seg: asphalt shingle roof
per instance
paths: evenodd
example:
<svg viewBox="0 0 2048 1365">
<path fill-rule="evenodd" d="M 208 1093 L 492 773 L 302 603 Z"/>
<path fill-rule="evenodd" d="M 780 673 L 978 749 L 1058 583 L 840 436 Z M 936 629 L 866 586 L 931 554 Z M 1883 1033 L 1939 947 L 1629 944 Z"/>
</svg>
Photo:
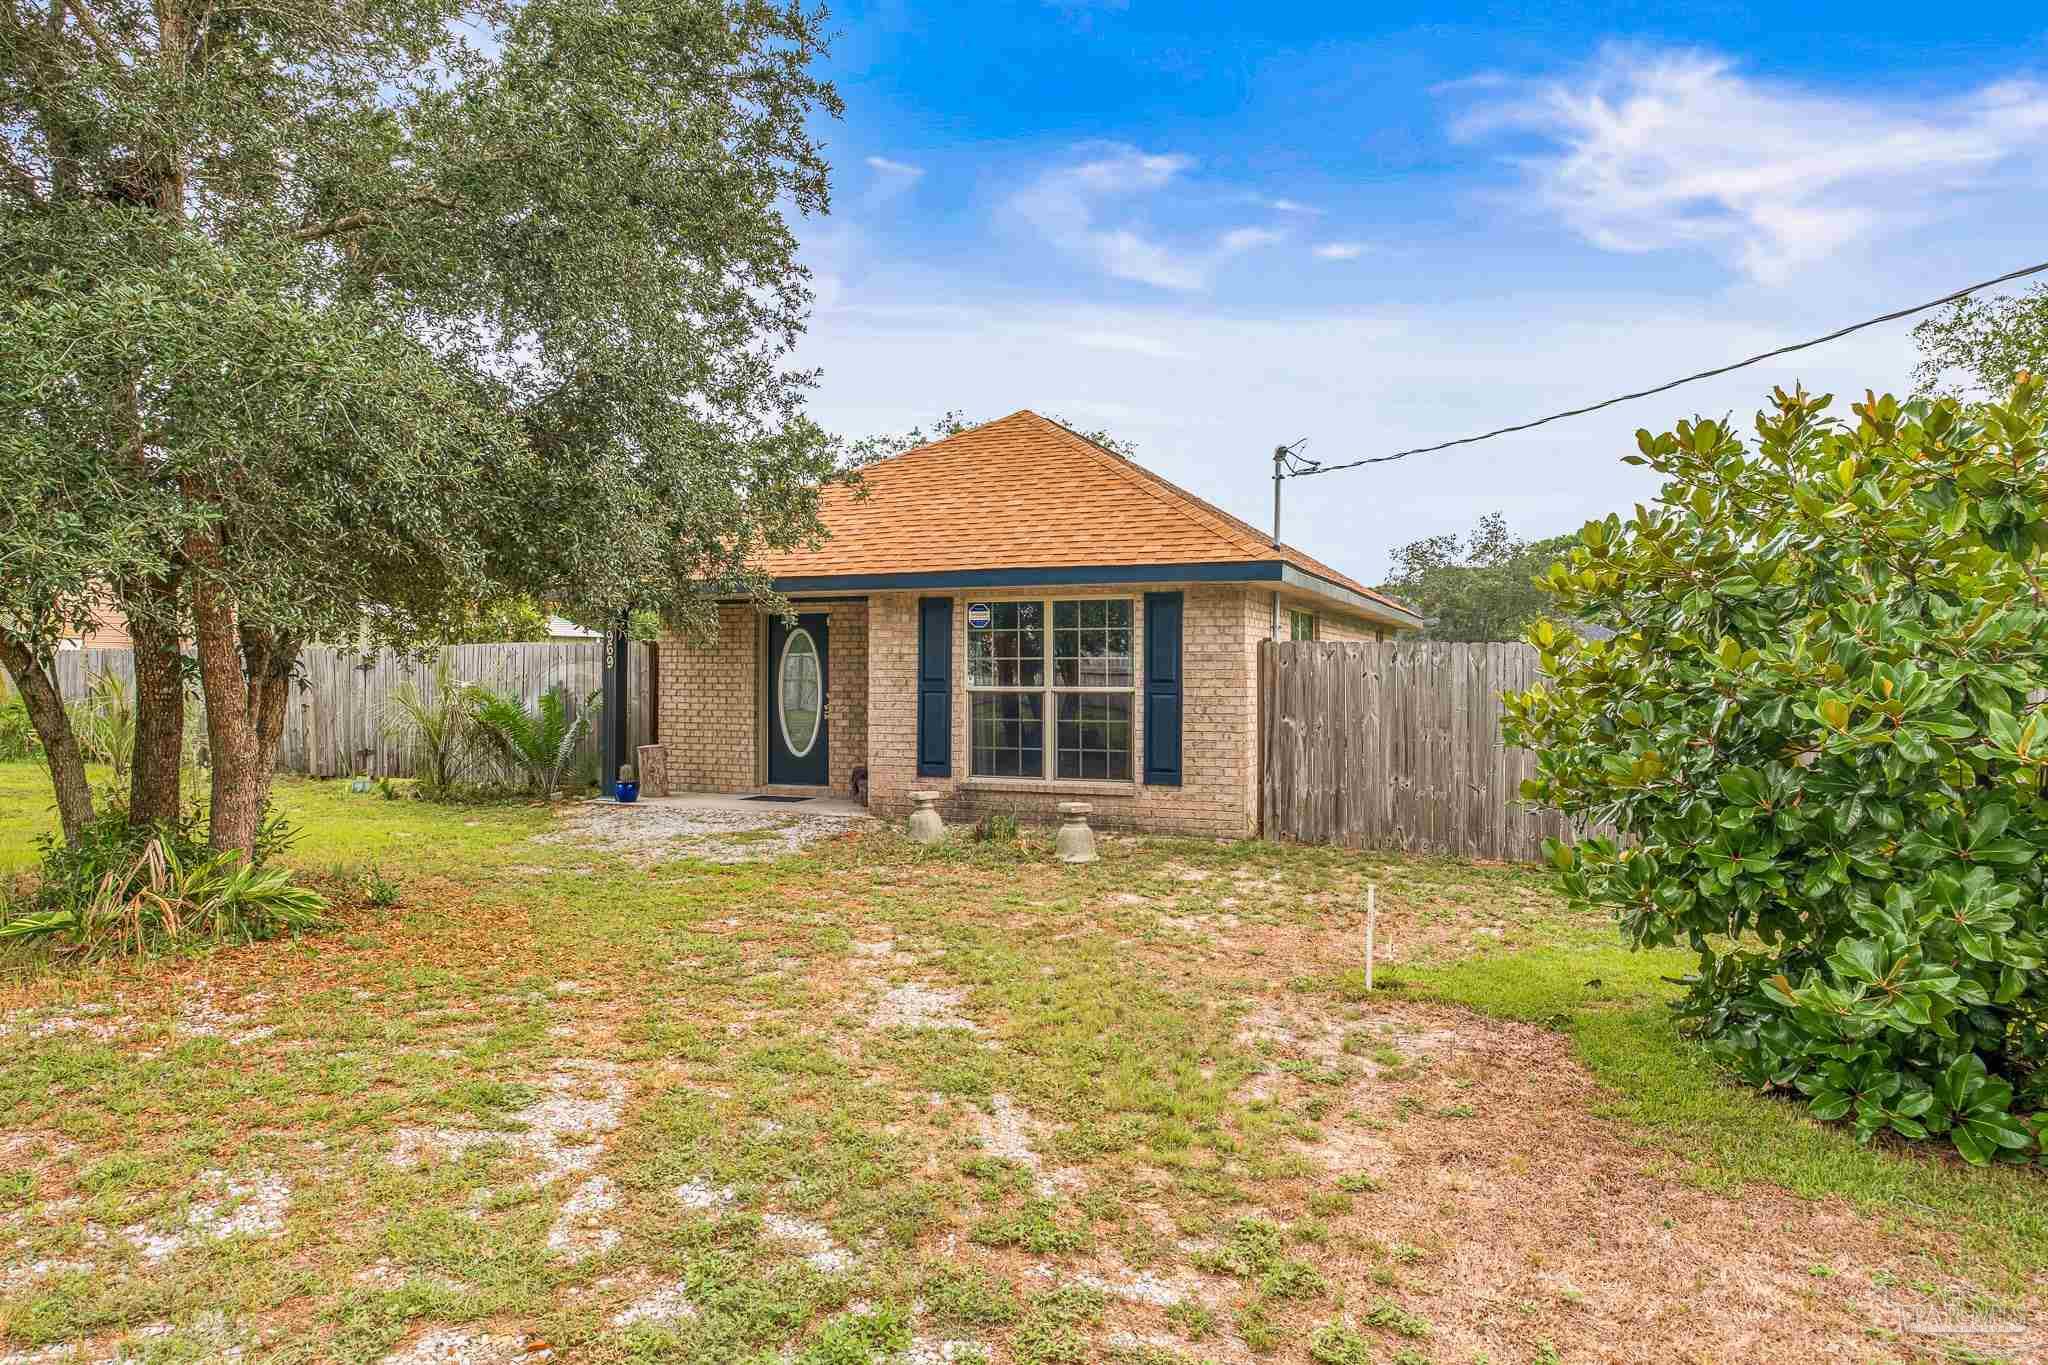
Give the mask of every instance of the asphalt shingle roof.
<svg viewBox="0 0 2048 1365">
<path fill-rule="evenodd" d="M 1116 565 L 1180 565 L 1282 560 L 1293 567 L 1404 612 L 1409 609 L 1188 492 L 1028 409 L 1008 416 L 873 464 L 862 471 L 865 496 L 838 484 L 823 492 L 820 513 L 830 537 L 820 546 L 769 556 L 762 566 L 776 578 Z"/>
</svg>

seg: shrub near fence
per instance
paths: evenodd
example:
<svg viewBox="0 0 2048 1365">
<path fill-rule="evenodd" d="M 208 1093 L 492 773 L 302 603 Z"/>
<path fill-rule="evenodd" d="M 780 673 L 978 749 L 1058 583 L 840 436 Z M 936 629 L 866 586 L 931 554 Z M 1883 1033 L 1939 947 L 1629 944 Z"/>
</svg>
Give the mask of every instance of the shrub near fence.
<svg viewBox="0 0 2048 1365">
<path fill-rule="evenodd" d="M 1264 832 L 1268 838 L 1489 860 L 1539 861 L 1545 837 L 1571 838 L 1578 832 L 1555 810 L 1534 808 L 1519 798 L 1521 780 L 1535 775 L 1534 754 L 1504 745 L 1501 731 L 1502 691 L 1527 689 L 1541 676 L 1537 650 L 1522 644 L 1405 641 L 1384 643 L 1264 642 L 1261 646 L 1261 796 Z"/>
<path fill-rule="evenodd" d="M 419 777 L 417 747 L 400 740 L 385 722 L 393 691 L 406 680 L 431 696 L 434 681 L 432 663 L 386 650 L 371 656 L 333 647 L 311 647 L 302 652 L 298 678 L 292 690 L 278 762 L 278 770 L 319 777 L 347 776 L 358 772 L 377 777 Z M 464 684 L 481 684 L 516 695 L 529 705 L 554 687 L 565 688 L 573 715 L 583 699 L 601 685 L 604 642 L 591 642 L 466 645 L 449 647 L 453 678 Z M 105 671 L 133 683 L 133 660 L 129 650 L 85 649 L 58 654 L 57 681 L 67 702 L 86 696 L 94 676 Z M 651 743 L 652 694 L 649 646 L 630 645 L 630 745 Z M 579 746 L 578 761 L 596 762 L 597 738 L 594 726 Z M 517 773 L 491 774 L 516 781 Z"/>
</svg>

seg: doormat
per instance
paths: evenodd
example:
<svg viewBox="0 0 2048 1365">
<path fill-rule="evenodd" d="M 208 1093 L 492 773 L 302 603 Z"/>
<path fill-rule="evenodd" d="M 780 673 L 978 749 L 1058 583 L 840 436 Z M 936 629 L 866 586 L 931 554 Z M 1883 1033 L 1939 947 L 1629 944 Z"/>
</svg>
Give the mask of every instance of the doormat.
<svg viewBox="0 0 2048 1365">
<path fill-rule="evenodd" d="M 746 801 L 777 803 L 800 803 L 815 799 L 809 796 L 772 794 L 758 794 L 744 797 Z"/>
</svg>

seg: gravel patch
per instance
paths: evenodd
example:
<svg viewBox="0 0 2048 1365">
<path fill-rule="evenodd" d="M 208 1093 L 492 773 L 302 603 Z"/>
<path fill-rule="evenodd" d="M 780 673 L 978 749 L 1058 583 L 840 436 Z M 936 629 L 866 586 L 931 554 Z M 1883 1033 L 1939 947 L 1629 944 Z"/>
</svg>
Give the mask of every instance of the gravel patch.
<svg viewBox="0 0 2048 1365">
<path fill-rule="evenodd" d="M 986 1358 L 987 1348 L 978 1342 L 950 1339 L 919 1338 L 913 1339 L 908 1349 L 900 1358 L 904 1365 L 947 1365 L 963 1358 Z"/>
<path fill-rule="evenodd" d="M 809 812 L 765 802 L 760 812 L 702 806 L 645 804 L 636 809 L 623 809 L 613 804 L 591 803 L 564 813 L 561 830 L 538 836 L 536 841 L 591 846 L 625 852 L 645 863 L 686 856 L 726 864 L 772 859 L 795 853 L 813 843 L 874 824 L 873 817 Z"/>
<path fill-rule="evenodd" d="M 735 1201 L 735 1192 L 729 1188 L 713 1186 L 701 1179 L 694 1179 L 674 1189 L 674 1195 L 684 1208 L 699 1211 L 728 1207 Z"/>
<path fill-rule="evenodd" d="M 622 1327 L 640 1323 L 659 1324 L 683 1321 L 697 1316 L 698 1310 L 688 1297 L 687 1281 L 677 1280 L 644 1296 L 610 1318 L 611 1325 Z"/>
<path fill-rule="evenodd" d="M 218 1004 L 206 982 L 197 984 L 194 994 L 181 1001 L 176 1018 L 176 1032 L 185 1037 L 218 1037 L 235 1046 L 241 1046 L 269 1037 L 277 1031 L 275 1026 L 249 1026 L 250 1014 L 225 1008 Z M 248 1004 L 261 1004 L 268 997 L 260 993 L 245 997 Z"/>
<path fill-rule="evenodd" d="M 881 996 L 869 1018 L 869 1027 L 879 1030 L 894 1028 L 925 1029 L 960 1028 L 979 1035 L 982 1031 L 979 1025 L 958 1012 L 966 994 L 959 990 L 912 982 L 893 987 Z"/>
<path fill-rule="evenodd" d="M 11 1011 L 0 1017 L 0 1025 L 7 1028 L 24 1027 L 30 1041 L 75 1034 L 101 1041 L 112 1040 L 119 1030 L 111 1019 L 113 1007 L 102 1004 L 85 1004 L 73 1008 L 44 1011 L 30 1008 Z"/>
<path fill-rule="evenodd" d="M 513 1365 L 517 1362 L 538 1362 L 552 1359 L 553 1351 L 545 1349 L 528 1351 L 526 1338 L 514 1335 L 453 1328 L 430 1330 L 409 1347 L 385 1356 L 384 1365 Z"/>
<path fill-rule="evenodd" d="M 1126 1302 L 1161 1307 L 1170 1307 L 1185 1301 L 1192 1296 L 1194 1285 L 1183 1277 L 1163 1278 L 1150 1271 L 1145 1271 L 1113 1279 L 1085 1271 L 1075 1276 L 1073 1282 Z"/>
<path fill-rule="evenodd" d="M 95 1269 L 93 1262 L 73 1259 L 45 1258 L 0 1269 L 0 1289 L 10 1290 L 24 1286 L 34 1281 L 63 1275 L 88 1273 Z"/>
<path fill-rule="evenodd" d="M 805 1261 L 816 1269 L 829 1273 L 847 1269 L 852 1263 L 852 1256 L 834 1241 L 827 1230 L 820 1225 L 787 1215 L 770 1213 L 763 1216 L 763 1229 L 768 1235 L 805 1249 Z"/>
<path fill-rule="evenodd" d="M 257 1172 L 245 1179 L 230 1178 L 224 1171 L 213 1170 L 202 1173 L 198 1183 L 203 1192 L 187 1210 L 181 1226 L 153 1232 L 145 1223 L 124 1228 L 122 1235 L 150 1261 L 160 1261 L 184 1247 L 203 1240 L 217 1240 L 238 1234 L 271 1239 L 282 1235 L 290 1190 L 283 1178 L 271 1172 Z"/>
<path fill-rule="evenodd" d="M 410 1127 L 400 1129 L 390 1160 L 401 1167 L 416 1167 L 431 1157 L 452 1157 L 478 1147 L 500 1142 L 539 1161 L 541 1168 L 529 1182 L 538 1189 L 565 1177 L 592 1170 L 603 1151 L 602 1135 L 617 1129 L 628 1088 L 615 1064 L 593 1061 L 564 1061 L 546 1078 L 546 1093 L 534 1103 L 507 1116 L 524 1130 L 507 1132 L 473 1129 L 434 1129 Z"/>
<path fill-rule="evenodd" d="M 552 1253 L 572 1259 L 578 1259 L 612 1250 L 620 1240 L 620 1232 L 603 1224 L 603 1216 L 616 1208 L 618 1201 L 616 1186 L 609 1177 L 599 1175 L 584 1181 L 565 1202 L 549 1232 L 547 1246 Z"/>
</svg>

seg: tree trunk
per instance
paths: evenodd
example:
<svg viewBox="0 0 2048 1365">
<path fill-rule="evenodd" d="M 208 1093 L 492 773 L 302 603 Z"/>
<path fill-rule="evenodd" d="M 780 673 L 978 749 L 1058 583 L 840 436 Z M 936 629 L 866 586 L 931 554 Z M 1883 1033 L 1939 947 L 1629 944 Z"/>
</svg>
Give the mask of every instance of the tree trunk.
<svg viewBox="0 0 2048 1365">
<path fill-rule="evenodd" d="M 298 642 L 270 631 L 257 631 L 245 627 L 242 631 L 244 666 L 250 689 L 250 709 L 256 742 L 255 805 L 259 827 L 262 815 L 267 808 L 284 727 L 292 677 L 300 650 Z"/>
<path fill-rule="evenodd" d="M 56 797 L 62 831 L 67 841 L 75 840 L 95 816 L 83 756 L 55 681 L 42 661 L 21 640 L 0 633 L 0 659 L 21 695 L 31 722 L 43 746 Z"/>
<path fill-rule="evenodd" d="M 217 580 L 220 558 L 216 531 L 194 532 L 186 541 L 186 558 L 193 568 L 191 577 L 194 635 L 207 721 L 212 767 L 209 843 L 215 850 L 251 857 L 267 784 L 260 770 L 259 747 L 250 687 L 245 673 L 236 608 Z"/>
<path fill-rule="evenodd" d="M 120 594 L 132 638 L 137 710 L 135 747 L 128 818 L 135 826 L 173 824 L 179 815 L 185 720 L 185 685 L 175 609 L 178 586 L 176 578 L 158 578 L 122 584 Z"/>
</svg>

